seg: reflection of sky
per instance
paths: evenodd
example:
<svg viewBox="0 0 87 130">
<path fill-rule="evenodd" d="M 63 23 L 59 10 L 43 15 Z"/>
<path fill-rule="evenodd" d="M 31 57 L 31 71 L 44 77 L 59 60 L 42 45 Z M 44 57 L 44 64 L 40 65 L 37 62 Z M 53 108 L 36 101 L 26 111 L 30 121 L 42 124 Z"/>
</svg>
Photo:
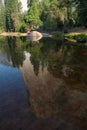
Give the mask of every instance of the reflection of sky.
<svg viewBox="0 0 87 130">
<path fill-rule="evenodd" d="M 0 120 L 1 118 L 0 123 L 0 130 L 4 128 L 5 126 L 6 130 L 8 129 L 8 123 L 10 127 L 11 125 L 12 130 L 18 130 L 18 126 L 21 126 L 22 128 L 22 125 L 25 120 L 26 119 L 22 117 L 26 117 L 26 115 L 29 115 L 27 110 L 29 109 L 27 101 L 27 96 L 25 84 L 21 75 L 20 71 L 16 68 L 10 67 L 11 66 L 1 65 L 0 63 Z M 17 124 L 16 127 L 17 128 L 14 128 L 15 124 Z M 7 121 L 6 122 L 6 123 L 3 122 Z"/>
<path fill-rule="evenodd" d="M 5 86 L 5 90 L 8 90 L 10 87 L 12 89 L 14 87 L 20 87 L 24 86 L 24 84 L 22 80 L 23 80 L 19 70 L 17 68 L 13 68 L 13 67 L 0 64 L 0 91 L 2 88 L 3 90 Z"/>
<path fill-rule="evenodd" d="M 27 0 L 20 0 L 22 3 L 23 8 L 23 12 L 27 10 Z"/>
<path fill-rule="evenodd" d="M 8 65 L 12 66 L 12 61 L 11 63 L 10 58 L 8 61 L 7 55 L 5 53 L 1 52 L 0 53 L 0 64 Z"/>
<path fill-rule="evenodd" d="M 3 105 L 5 105 L 5 104 L 7 101 L 9 105 L 13 104 L 14 106 L 14 103 L 14 102 L 17 103 L 19 99 L 21 101 L 22 99 L 24 100 L 22 101 L 26 100 L 26 93 L 25 84 L 21 75 L 20 71 L 16 68 L 15 68 L 8 66 L 0 64 L 0 98 L 1 96 L 0 101 L 0 115 L 1 117 L 1 112 L 3 113 L 1 109 L 2 109 Z M 12 103 L 11 104 L 10 100 L 14 101 Z M 16 105 L 17 105 L 19 104 L 15 104 Z M 23 101 L 22 104 L 23 103 L 24 103 Z"/>
</svg>

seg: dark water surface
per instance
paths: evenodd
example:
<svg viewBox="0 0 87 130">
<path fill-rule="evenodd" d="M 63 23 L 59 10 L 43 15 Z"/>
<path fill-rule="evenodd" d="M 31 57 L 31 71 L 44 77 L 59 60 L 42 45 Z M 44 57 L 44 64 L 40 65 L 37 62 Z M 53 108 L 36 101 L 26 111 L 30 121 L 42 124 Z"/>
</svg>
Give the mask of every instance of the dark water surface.
<svg viewBox="0 0 87 130">
<path fill-rule="evenodd" d="M 0 37 L 0 130 L 87 130 L 87 46 L 82 44 L 78 43 L 78 45 L 64 41 L 59 41 L 51 39 L 46 38 L 39 41 L 31 41 L 26 37 L 22 37 L 18 38 L 14 37 Z"/>
</svg>

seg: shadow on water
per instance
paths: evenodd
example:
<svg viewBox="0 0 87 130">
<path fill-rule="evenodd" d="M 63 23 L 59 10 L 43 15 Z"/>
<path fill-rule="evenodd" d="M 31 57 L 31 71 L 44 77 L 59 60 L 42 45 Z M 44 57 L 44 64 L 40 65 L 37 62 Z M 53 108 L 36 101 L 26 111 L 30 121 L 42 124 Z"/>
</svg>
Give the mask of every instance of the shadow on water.
<svg viewBox="0 0 87 130">
<path fill-rule="evenodd" d="M 87 129 L 87 74 L 87 47 L 83 45 L 78 45 L 68 44 L 64 42 L 51 39 L 47 38 L 46 39 L 42 39 L 36 43 L 36 42 L 30 40 L 26 37 L 17 38 L 15 37 L 6 37 L 8 38 L 2 40 L 2 42 L 0 42 L 0 64 L 8 66 L 8 64 L 12 68 L 11 72 L 14 72 L 14 69 L 20 70 L 18 75 L 22 74 L 27 87 L 28 97 L 29 106 L 26 105 L 27 103 L 23 106 L 20 110 L 24 108 L 28 110 L 27 111 L 19 114 L 23 114 L 23 118 L 21 120 L 17 121 L 16 118 L 14 119 L 17 125 L 17 129 L 19 125 L 21 129 L 26 128 L 26 130 L 30 128 L 32 130 L 75 130 L 74 126 L 80 130 Z M 19 86 L 18 82 L 21 83 L 23 82 L 23 79 L 22 79 L 15 83 L 18 87 L 20 91 L 23 91 L 23 88 L 19 88 Z M 20 102 L 24 103 L 24 99 L 26 103 L 27 101 L 26 97 L 25 99 L 23 96 Z M 8 83 L 6 82 L 5 86 L 8 86 L 9 82 Z M 20 96 L 20 92 L 18 97 L 20 100 L 21 95 Z M 8 124 L 12 123 L 9 119 Z M 6 72 L 9 74 L 10 69 Z M 15 109 L 19 106 L 18 105 L 17 103 Z M 10 94 L 11 92 L 11 87 L 9 90 Z M 11 82 L 11 86 L 15 86 L 12 84 Z M 5 119 L 2 123 L 3 125 L 4 123 Z M 26 88 L 24 83 L 24 88 Z M 26 95 L 26 92 L 23 94 Z M 14 78 L 15 80 L 15 76 L 13 76 Z M 0 87 L 3 87 L 3 83 L 2 86 Z M 4 96 L 1 97 L 4 98 Z M 9 99 L 10 101 L 10 96 Z M 11 111 L 10 114 L 12 113 Z"/>
</svg>

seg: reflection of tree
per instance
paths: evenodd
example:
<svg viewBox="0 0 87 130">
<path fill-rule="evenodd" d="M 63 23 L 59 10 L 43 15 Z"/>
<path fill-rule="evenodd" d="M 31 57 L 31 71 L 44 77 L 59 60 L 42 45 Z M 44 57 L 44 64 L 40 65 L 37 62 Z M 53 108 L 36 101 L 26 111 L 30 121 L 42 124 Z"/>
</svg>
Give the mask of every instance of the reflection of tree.
<svg viewBox="0 0 87 130">
<path fill-rule="evenodd" d="M 61 44 L 57 41 L 53 41 L 48 39 L 47 41 L 43 40 L 41 40 L 39 44 L 29 45 L 27 49 L 30 53 L 30 54 L 26 52 L 26 58 L 24 62 L 23 66 L 21 70 L 29 90 L 30 97 L 29 98 L 30 104 L 30 108 L 31 110 L 37 117 L 42 118 L 48 119 L 49 118 L 60 118 L 70 122 L 79 126 L 80 127 L 87 128 L 87 111 L 86 113 L 87 105 L 86 101 L 87 89 L 87 80 L 86 82 L 87 73 L 83 71 L 85 71 L 87 65 L 87 61 L 85 61 L 86 57 L 87 57 L 86 48 L 82 46 L 81 47 L 77 46 Z M 81 75 L 82 71 L 84 72 L 84 76 Z M 84 91 L 81 91 L 85 85 Z M 35 75 L 39 72 L 38 76 Z M 73 89 L 75 86 L 75 90 Z M 31 62 L 28 61 L 30 60 Z"/>
<path fill-rule="evenodd" d="M 39 73 L 39 66 L 40 64 L 38 59 L 34 59 L 34 57 L 30 57 L 31 63 L 33 64 L 33 68 L 36 75 L 40 74 Z"/>
<path fill-rule="evenodd" d="M 53 56 L 54 55 L 51 55 L 48 67 L 48 71 L 56 77 L 58 78 L 59 77 L 63 79 L 64 79 L 65 82 L 69 85 L 75 87 L 76 85 L 77 89 L 79 86 L 82 90 L 85 86 L 86 88 L 87 82 L 86 78 L 87 76 L 87 61 L 84 60 L 87 58 L 87 55 L 83 56 L 83 51 L 86 52 L 85 48 L 83 47 L 80 48 L 78 47 L 69 46 L 69 48 L 65 46 L 66 47 L 61 48 L 64 50 L 62 52 L 60 47 L 60 49 L 57 53 L 57 54 Z"/>
<path fill-rule="evenodd" d="M 0 35 L 0 51 L 5 49 L 3 48 L 5 47 L 3 47 L 5 43 L 5 37 L 1 37 Z"/>
<path fill-rule="evenodd" d="M 8 60 L 12 62 L 14 67 L 19 67 L 21 65 L 22 66 L 24 58 L 24 56 L 22 48 L 20 43 L 16 37 L 7 37 L 5 41 L 3 42 L 5 42 L 4 47 L 5 52 L 7 53 L 8 59 Z"/>
<path fill-rule="evenodd" d="M 41 46 L 39 45 L 40 46 L 36 45 L 29 44 L 28 49 L 27 47 L 27 52 L 28 50 L 31 54 L 31 55 L 30 59 L 33 66 L 34 71 L 37 76 L 39 73 L 40 59 L 40 50 Z"/>
<path fill-rule="evenodd" d="M 85 87 L 87 83 L 86 76 L 87 78 L 87 60 L 85 60 L 87 57 L 86 52 L 87 48 L 83 46 L 67 45 L 63 44 L 62 46 L 59 41 L 55 41 L 55 42 L 49 39 L 47 40 L 41 40 L 40 44 L 35 45 L 31 47 L 30 47 L 29 51 L 31 54 L 31 61 L 34 67 L 34 70 L 37 75 L 39 69 L 39 65 L 43 66 L 42 67 L 43 70 L 45 66 L 46 68 L 47 66 L 48 71 L 54 76 L 58 78 L 64 79 L 65 82 L 69 84 L 68 85 L 75 87 L 80 87 L 82 83 L 83 88 L 84 87 Z M 83 72 L 84 70 L 84 74 Z"/>
<path fill-rule="evenodd" d="M 57 45 L 53 45 L 51 41 L 51 44 L 49 41 L 48 44 L 46 40 L 42 41 L 41 40 L 40 44 L 36 44 L 32 45 L 30 44 L 26 47 L 28 47 L 27 50 L 28 51 L 31 53 L 31 63 L 33 64 L 34 68 L 35 71 L 37 70 L 35 68 L 38 68 L 38 70 L 37 71 L 39 70 L 38 66 L 39 68 L 39 65 L 42 65 L 42 69 L 44 69 L 45 66 L 47 66 L 49 56 L 48 58 L 48 56 L 49 52 L 53 46 L 54 50 L 56 47 L 55 46 Z M 36 72 L 34 72 L 36 73 L 38 73 Z"/>
<path fill-rule="evenodd" d="M 51 75 L 51 69 L 49 72 L 45 66 L 44 70 L 43 72 L 40 65 L 39 71 L 39 75 L 37 77 L 34 72 L 33 67 L 30 61 L 29 61 L 31 56 L 30 54 L 26 52 L 25 54 L 26 56 L 23 66 L 21 69 L 21 71 L 24 77 L 26 83 L 28 87 L 29 93 L 30 109 L 37 117 L 46 119 L 51 118 L 51 119 L 60 118 L 64 120 L 68 121 L 79 126 L 80 127 L 82 127 L 83 124 L 83 130 L 87 126 L 87 122 L 84 122 L 84 120 L 87 120 L 87 114 L 86 110 L 87 106 L 86 99 L 87 92 L 81 92 L 79 88 L 79 90 L 73 90 L 71 86 L 71 88 L 67 87 L 71 84 L 66 84 L 60 75 L 57 75 L 55 79 L 55 75 L 52 73 Z M 46 66 L 49 67 L 49 64 Z M 39 59 L 41 58 L 39 57 L 38 57 Z M 61 75 L 63 75 L 62 73 Z M 87 90 L 86 88 L 85 90 Z M 60 70 L 61 72 L 61 69 Z"/>
<path fill-rule="evenodd" d="M 9 50 L 12 62 L 13 62 L 13 66 L 15 66 L 19 67 L 21 65 L 22 66 L 24 58 L 23 51 L 21 46 L 20 43 L 16 43 L 18 42 L 16 38 L 16 37 L 11 38 L 13 37 L 8 37 L 7 41 L 8 43 Z"/>
<path fill-rule="evenodd" d="M 26 37 L 20 36 L 20 38 L 21 42 L 25 43 L 26 41 Z"/>
</svg>

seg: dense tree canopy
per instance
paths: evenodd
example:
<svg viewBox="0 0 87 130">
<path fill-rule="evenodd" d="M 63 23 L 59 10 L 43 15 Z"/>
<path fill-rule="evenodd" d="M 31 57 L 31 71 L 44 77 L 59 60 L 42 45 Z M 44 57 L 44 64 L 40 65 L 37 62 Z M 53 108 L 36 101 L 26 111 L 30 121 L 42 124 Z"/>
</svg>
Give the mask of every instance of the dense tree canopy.
<svg viewBox="0 0 87 130">
<path fill-rule="evenodd" d="M 87 0 L 79 0 L 79 2 L 77 8 L 78 14 L 78 18 L 79 24 L 84 26 L 87 27 Z"/>
<path fill-rule="evenodd" d="M 0 30 L 6 29 L 5 28 L 5 10 L 2 0 L 0 0 Z"/>
<path fill-rule="evenodd" d="M 19 31 L 24 32 L 32 29 L 36 29 L 38 28 L 44 30 L 50 30 L 48 31 L 54 30 L 65 29 L 76 26 L 83 26 L 87 27 L 87 0 L 50 0 L 27 0 L 27 3 L 28 11 L 21 13 L 21 4 L 20 0 L 4 0 L 4 3 L 3 0 L 0 0 L 0 30 L 13 31 Z"/>
<path fill-rule="evenodd" d="M 5 7 L 6 15 L 5 13 L 6 21 L 6 30 L 9 31 L 16 31 L 19 24 L 19 15 L 20 9 L 19 5 L 18 0 L 5 0 Z"/>
</svg>

